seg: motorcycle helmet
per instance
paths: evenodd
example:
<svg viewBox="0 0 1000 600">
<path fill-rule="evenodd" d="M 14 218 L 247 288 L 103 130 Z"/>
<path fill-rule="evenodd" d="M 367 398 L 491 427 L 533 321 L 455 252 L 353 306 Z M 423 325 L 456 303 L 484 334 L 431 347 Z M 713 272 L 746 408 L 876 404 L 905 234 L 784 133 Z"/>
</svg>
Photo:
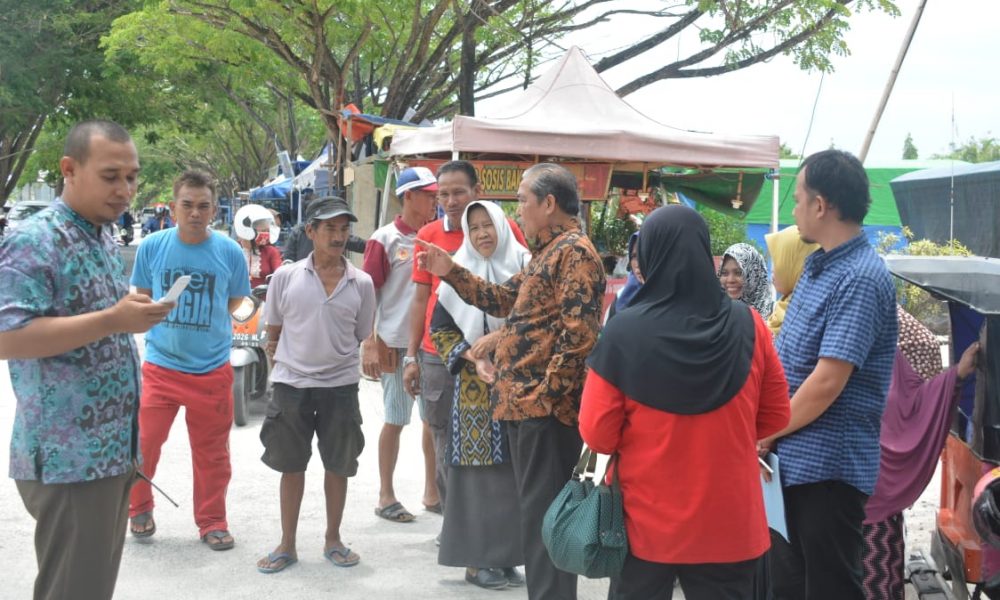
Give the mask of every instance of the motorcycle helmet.
<svg viewBox="0 0 1000 600">
<path fill-rule="evenodd" d="M 984 541 L 994 548 L 1000 548 L 1000 497 L 1000 467 L 992 469 L 980 478 L 974 489 L 972 505 L 973 520 L 976 531 Z"/>
<path fill-rule="evenodd" d="M 258 233 L 254 226 L 255 223 L 263 220 L 269 222 L 269 236 L 271 244 L 276 244 L 280 234 L 280 228 L 276 225 L 273 214 L 266 208 L 260 205 L 253 204 L 249 204 L 240 208 L 236 213 L 234 217 L 234 229 L 237 236 L 242 239 L 247 240 L 253 240 L 257 237 Z"/>
</svg>

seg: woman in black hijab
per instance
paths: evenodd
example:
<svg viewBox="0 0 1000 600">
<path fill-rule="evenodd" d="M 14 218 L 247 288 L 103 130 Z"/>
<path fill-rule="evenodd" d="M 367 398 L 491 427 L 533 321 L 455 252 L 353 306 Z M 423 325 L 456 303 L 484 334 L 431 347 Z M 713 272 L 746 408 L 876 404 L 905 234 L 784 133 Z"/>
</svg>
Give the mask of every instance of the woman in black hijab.
<svg viewBox="0 0 1000 600">
<path fill-rule="evenodd" d="M 579 419 L 583 440 L 596 452 L 617 453 L 630 551 L 620 578 L 612 584 L 610 599 L 671 598 L 674 579 L 679 578 L 687 599 L 751 599 L 753 575 L 759 558 L 770 546 L 758 470 L 756 442 L 786 426 L 789 416 L 788 388 L 765 322 L 753 309 L 726 296 L 715 277 L 707 227 L 699 213 L 680 205 L 657 209 L 644 221 L 638 243 L 638 260 L 645 282 L 630 305 L 609 322 L 591 356 Z"/>
</svg>

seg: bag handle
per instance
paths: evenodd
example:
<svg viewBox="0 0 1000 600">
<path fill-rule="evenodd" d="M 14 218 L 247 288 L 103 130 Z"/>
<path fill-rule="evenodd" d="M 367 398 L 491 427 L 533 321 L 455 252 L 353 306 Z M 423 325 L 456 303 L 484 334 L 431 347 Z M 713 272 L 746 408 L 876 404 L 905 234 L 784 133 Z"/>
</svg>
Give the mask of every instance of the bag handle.
<svg viewBox="0 0 1000 600">
<path fill-rule="evenodd" d="M 607 471 L 611 468 L 611 464 L 615 463 L 610 486 L 601 486 L 599 493 L 605 494 L 608 501 L 607 511 L 602 508 L 599 514 L 598 533 L 602 545 L 607 548 L 620 548 L 627 547 L 627 542 L 624 525 L 624 511 L 622 497 L 620 489 L 618 462 L 620 458 L 616 451 L 609 459 L 602 482 L 607 481 Z"/>
<path fill-rule="evenodd" d="M 584 445 L 580 458 L 573 472 L 573 479 L 581 479 L 592 480 L 594 477 L 596 469 L 597 453 L 593 452 L 590 448 Z"/>
</svg>

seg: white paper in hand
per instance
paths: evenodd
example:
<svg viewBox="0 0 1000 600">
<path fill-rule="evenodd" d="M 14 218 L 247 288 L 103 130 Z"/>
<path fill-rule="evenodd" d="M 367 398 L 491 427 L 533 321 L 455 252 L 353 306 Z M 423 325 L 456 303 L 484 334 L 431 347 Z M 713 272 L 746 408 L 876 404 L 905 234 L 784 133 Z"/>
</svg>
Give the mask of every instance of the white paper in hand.
<svg viewBox="0 0 1000 600">
<path fill-rule="evenodd" d="M 177 303 L 179 297 L 191 280 L 191 275 L 183 275 L 178 278 L 171 287 L 165 296 L 164 296 L 157 302 L 164 303 Z"/>
<path fill-rule="evenodd" d="M 787 542 L 788 536 L 782 487 L 780 480 L 780 466 L 778 456 L 772 452 L 767 455 L 765 460 L 773 472 L 770 482 L 765 481 L 761 475 L 762 491 L 769 528 L 778 532 Z"/>
</svg>

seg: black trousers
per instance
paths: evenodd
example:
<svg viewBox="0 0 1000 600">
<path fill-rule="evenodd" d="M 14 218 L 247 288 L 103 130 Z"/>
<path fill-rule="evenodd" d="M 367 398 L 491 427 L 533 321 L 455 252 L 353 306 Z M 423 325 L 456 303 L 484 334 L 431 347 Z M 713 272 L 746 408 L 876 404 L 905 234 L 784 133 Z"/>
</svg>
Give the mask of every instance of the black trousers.
<svg viewBox="0 0 1000 600">
<path fill-rule="evenodd" d="M 582 451 L 582 441 L 577 428 L 564 425 L 552 416 L 525 420 L 506 422 L 512 464 L 521 512 L 522 539 L 528 596 L 530 600 L 575 600 L 577 596 L 577 575 L 559 570 L 554 566 L 542 541 L 541 530 L 544 514 L 570 477 Z"/>
<path fill-rule="evenodd" d="M 679 579 L 686 600 L 754 600 L 754 577 L 761 559 L 730 563 L 684 564 L 668 564 L 645 561 L 629 554 L 619 577 L 612 581 L 608 596 L 609 600 L 668 600 L 672 597 L 675 580 Z"/>
<path fill-rule="evenodd" d="M 815 483 L 784 487 L 784 498 L 788 530 L 790 541 L 786 542 L 779 536 L 772 536 L 773 545 L 769 554 L 769 563 L 774 600 L 866 600 L 863 588 L 863 561 L 864 541 L 862 526 L 867 495 L 850 485 L 839 481 L 824 481 Z"/>
</svg>

